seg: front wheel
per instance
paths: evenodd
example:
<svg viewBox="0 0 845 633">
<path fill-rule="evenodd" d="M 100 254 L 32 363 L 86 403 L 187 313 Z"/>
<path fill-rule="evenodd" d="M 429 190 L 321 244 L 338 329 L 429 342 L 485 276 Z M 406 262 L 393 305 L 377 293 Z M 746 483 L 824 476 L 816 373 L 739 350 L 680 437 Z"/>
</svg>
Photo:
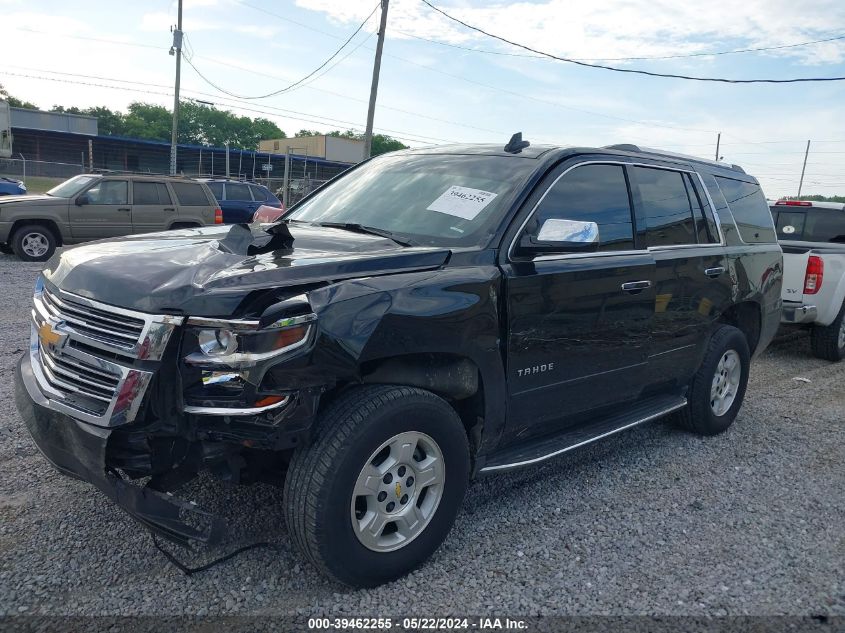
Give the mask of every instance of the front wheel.
<svg viewBox="0 0 845 633">
<path fill-rule="evenodd" d="M 57 241 L 52 230 L 42 225 L 27 225 L 19 228 L 15 231 L 11 241 L 13 251 L 21 260 L 37 262 L 48 260 L 55 252 Z"/>
<path fill-rule="evenodd" d="M 431 392 L 411 387 L 382 385 L 353 388 L 329 404 L 318 420 L 314 443 L 298 450 L 292 458 L 285 484 L 285 510 L 289 531 L 305 555 L 325 574 L 350 586 L 373 586 L 398 578 L 420 565 L 440 546 L 454 522 L 468 483 L 470 462 L 467 437 L 460 419 L 448 403 Z"/>
<path fill-rule="evenodd" d="M 676 415 L 682 426 L 693 432 L 703 435 L 713 435 L 723 432 L 733 423 L 743 402 L 750 370 L 750 353 L 745 335 L 737 328 L 727 325 L 721 325 L 711 336 L 705 356 L 688 389 L 688 405 Z"/>
</svg>

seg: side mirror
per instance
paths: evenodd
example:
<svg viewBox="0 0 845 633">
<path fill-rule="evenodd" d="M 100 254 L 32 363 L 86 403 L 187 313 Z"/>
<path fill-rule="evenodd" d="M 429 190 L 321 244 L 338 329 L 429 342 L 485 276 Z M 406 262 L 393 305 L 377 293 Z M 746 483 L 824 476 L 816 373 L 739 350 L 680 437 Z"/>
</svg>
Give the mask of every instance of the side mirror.
<svg viewBox="0 0 845 633">
<path fill-rule="evenodd" d="M 548 219 L 542 225 L 537 235 L 523 235 L 519 242 L 519 251 L 527 254 L 544 253 L 588 252 L 598 250 L 599 240 L 599 228 L 595 222 L 558 219 Z"/>
<path fill-rule="evenodd" d="M 81 206 L 86 205 L 91 203 L 91 199 L 87 193 L 85 193 L 77 197 L 75 201 L 76 206 Z"/>
</svg>

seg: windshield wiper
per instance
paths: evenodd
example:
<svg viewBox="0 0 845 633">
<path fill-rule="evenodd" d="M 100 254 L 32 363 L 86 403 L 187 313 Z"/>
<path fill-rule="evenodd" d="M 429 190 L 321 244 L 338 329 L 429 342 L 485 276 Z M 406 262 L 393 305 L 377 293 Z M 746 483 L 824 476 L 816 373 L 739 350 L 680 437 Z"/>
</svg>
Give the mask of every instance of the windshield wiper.
<svg viewBox="0 0 845 633">
<path fill-rule="evenodd" d="M 328 222 L 311 222 L 312 225 L 331 228 L 336 228 L 359 233 L 374 235 L 387 238 L 402 246 L 409 247 L 414 246 L 414 244 L 404 239 L 397 238 L 394 233 L 386 230 L 362 225 L 358 223 Z"/>
</svg>

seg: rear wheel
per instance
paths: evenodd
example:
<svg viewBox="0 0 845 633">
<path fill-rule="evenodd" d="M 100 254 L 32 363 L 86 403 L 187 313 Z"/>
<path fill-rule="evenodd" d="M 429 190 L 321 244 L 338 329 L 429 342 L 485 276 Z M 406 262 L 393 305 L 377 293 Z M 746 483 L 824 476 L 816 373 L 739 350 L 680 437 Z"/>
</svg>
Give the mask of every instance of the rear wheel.
<svg viewBox="0 0 845 633">
<path fill-rule="evenodd" d="M 13 252 L 23 261 L 47 261 L 55 251 L 57 240 L 52 230 L 42 225 L 25 225 L 16 230 L 11 241 Z"/>
<path fill-rule="evenodd" d="M 746 338 L 740 330 L 732 326 L 722 325 L 712 335 L 704 358 L 690 385 L 688 392 L 688 405 L 676 415 L 681 425 L 689 430 L 702 435 L 714 435 L 724 431 L 733 423 L 743 402 L 750 369 L 750 354 Z"/>
<path fill-rule="evenodd" d="M 829 326 L 813 326 L 811 332 L 811 348 L 813 353 L 816 357 L 831 361 L 837 362 L 845 358 L 845 305 L 844 303 L 836 318 Z"/>
<path fill-rule="evenodd" d="M 448 403 L 432 393 L 416 388 L 384 385 L 352 389 L 330 404 L 320 417 L 312 445 L 299 449 L 292 459 L 285 483 L 285 509 L 289 530 L 302 551 L 324 574 L 351 586 L 373 586 L 403 576 L 426 560 L 446 538 L 458 511 L 469 479 L 469 449 L 462 423 Z"/>
</svg>

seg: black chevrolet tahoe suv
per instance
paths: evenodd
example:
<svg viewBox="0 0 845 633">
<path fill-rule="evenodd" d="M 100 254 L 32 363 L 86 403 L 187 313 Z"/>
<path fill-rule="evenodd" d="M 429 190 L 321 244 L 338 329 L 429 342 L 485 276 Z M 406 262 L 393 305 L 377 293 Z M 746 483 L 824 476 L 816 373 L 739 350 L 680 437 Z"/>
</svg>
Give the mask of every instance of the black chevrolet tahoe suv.
<svg viewBox="0 0 845 633">
<path fill-rule="evenodd" d="M 302 200 L 279 223 L 209 227 L 128 237 L 62 249 L 51 259 L 35 285 L 31 345 L 17 368 L 16 404 L 36 444 L 55 468 L 91 483 L 150 530 L 181 544 L 221 542 L 225 522 L 171 493 L 203 470 L 243 483 L 269 478 L 284 482 L 284 510 L 290 535 L 308 559 L 329 576 L 353 586 L 371 586 L 397 577 L 420 565 L 446 538 L 471 479 L 541 462 L 644 422 L 668 416 L 694 433 L 713 435 L 730 427 L 743 401 L 751 358 L 768 346 L 781 316 L 782 257 L 766 202 L 757 181 L 738 167 L 626 145 L 597 148 L 534 147 L 517 135 L 507 144 L 439 147 L 398 152 L 365 161 Z"/>
</svg>

